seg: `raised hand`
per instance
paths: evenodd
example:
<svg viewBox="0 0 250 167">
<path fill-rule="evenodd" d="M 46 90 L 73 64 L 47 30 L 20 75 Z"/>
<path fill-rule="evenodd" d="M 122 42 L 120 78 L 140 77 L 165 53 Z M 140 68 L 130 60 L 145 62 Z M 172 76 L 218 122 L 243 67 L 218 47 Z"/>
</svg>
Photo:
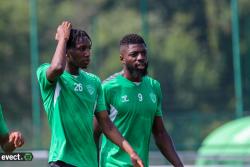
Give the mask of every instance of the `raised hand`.
<svg viewBox="0 0 250 167">
<path fill-rule="evenodd" d="M 55 40 L 59 41 L 59 40 L 63 39 L 64 40 L 68 40 L 70 35 L 70 30 L 71 32 L 72 25 L 71 23 L 67 21 L 63 21 L 62 24 L 59 25 L 57 29 L 56 35 L 55 36 Z"/>
</svg>

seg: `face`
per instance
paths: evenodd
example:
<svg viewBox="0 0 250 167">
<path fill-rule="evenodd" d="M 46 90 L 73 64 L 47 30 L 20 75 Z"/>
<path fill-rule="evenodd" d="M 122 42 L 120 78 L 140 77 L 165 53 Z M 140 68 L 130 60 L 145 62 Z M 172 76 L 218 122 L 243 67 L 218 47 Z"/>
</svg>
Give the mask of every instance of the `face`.
<svg viewBox="0 0 250 167">
<path fill-rule="evenodd" d="M 74 65 L 72 66 L 78 67 L 84 69 L 89 65 L 90 61 L 90 55 L 91 55 L 90 51 L 91 47 L 91 43 L 89 39 L 86 37 L 82 37 L 77 40 L 75 48 L 70 48 L 67 53 L 69 64 Z"/>
<path fill-rule="evenodd" d="M 147 73 L 148 62 L 147 57 L 147 49 L 145 45 L 143 44 L 129 44 L 131 45 L 123 46 L 122 45 L 121 52 L 121 60 L 127 70 L 130 74 L 131 76 L 136 77 L 141 77 L 146 75 Z"/>
</svg>

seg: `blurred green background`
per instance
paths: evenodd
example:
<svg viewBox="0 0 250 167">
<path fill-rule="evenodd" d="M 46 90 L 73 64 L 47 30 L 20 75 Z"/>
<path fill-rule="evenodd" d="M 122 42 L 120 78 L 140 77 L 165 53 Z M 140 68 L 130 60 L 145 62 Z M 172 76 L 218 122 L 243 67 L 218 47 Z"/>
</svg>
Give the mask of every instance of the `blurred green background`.
<svg viewBox="0 0 250 167">
<path fill-rule="evenodd" d="M 51 61 L 56 44 L 54 38 L 57 27 L 64 19 L 72 22 L 74 28 L 85 29 L 90 35 L 93 41 L 92 56 L 92 61 L 88 71 L 98 75 L 102 80 L 121 69 L 119 58 L 119 40 L 127 33 L 139 33 L 145 38 L 148 44 L 150 67 L 150 75 L 160 81 L 163 95 L 163 106 L 165 124 L 175 143 L 178 151 L 192 150 L 196 151 L 205 137 L 213 130 L 223 124 L 240 116 L 249 115 L 250 101 L 250 30 L 250 0 L 238 0 L 240 55 L 240 71 L 242 91 L 242 112 L 237 115 L 236 104 L 232 41 L 232 13 L 230 0 L 176 0 L 172 1 L 160 0 L 129 0 L 125 1 L 109 0 L 37 0 L 35 6 L 31 5 L 32 0 L 2 0 L 0 4 L 0 69 L 1 73 L 0 92 L 0 102 L 4 109 L 4 115 L 9 128 L 22 131 L 26 139 L 26 143 L 23 149 L 48 149 L 50 142 L 50 133 L 45 113 L 39 99 L 39 106 L 34 103 L 40 112 L 32 115 L 32 80 L 36 85 L 36 80 L 31 79 L 32 68 L 31 49 L 31 40 L 37 41 L 30 37 L 32 18 L 36 13 L 35 27 L 37 31 L 38 64 Z M 150 147 L 153 151 L 156 147 L 153 142 Z"/>
</svg>

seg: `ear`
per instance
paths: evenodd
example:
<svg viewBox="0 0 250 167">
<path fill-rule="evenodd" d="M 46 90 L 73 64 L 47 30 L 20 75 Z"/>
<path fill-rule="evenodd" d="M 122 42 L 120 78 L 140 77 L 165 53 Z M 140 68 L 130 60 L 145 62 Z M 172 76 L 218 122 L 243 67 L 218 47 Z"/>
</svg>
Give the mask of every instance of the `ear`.
<svg viewBox="0 0 250 167">
<path fill-rule="evenodd" d="M 66 57 L 70 58 L 71 56 L 72 58 L 72 50 L 70 49 L 69 48 L 66 52 Z"/>
<path fill-rule="evenodd" d="M 121 53 L 120 56 L 120 60 L 122 63 L 123 65 L 124 63 L 124 57 Z"/>
</svg>

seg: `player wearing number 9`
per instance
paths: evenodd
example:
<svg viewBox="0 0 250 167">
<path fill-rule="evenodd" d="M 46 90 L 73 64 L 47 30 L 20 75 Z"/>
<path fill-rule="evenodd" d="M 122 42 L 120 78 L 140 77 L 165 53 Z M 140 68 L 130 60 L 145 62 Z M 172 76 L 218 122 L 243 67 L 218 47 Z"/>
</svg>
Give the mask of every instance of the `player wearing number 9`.
<svg viewBox="0 0 250 167">
<path fill-rule="evenodd" d="M 157 145 L 163 154 L 174 166 L 182 167 L 183 165 L 175 150 L 173 143 L 171 139 L 163 125 L 161 104 L 162 98 L 161 90 L 159 82 L 147 75 L 148 60 L 147 57 L 147 47 L 142 37 L 136 34 L 129 34 L 124 36 L 120 42 L 120 57 L 123 67 L 122 72 L 113 75 L 103 82 L 104 95 L 106 103 L 111 119 L 122 134 L 126 138 L 142 159 L 146 166 L 150 166 L 148 160 L 150 137 L 152 131 Z M 103 137 L 100 155 L 100 167 L 119 166 L 132 166 L 127 155 L 119 148 L 113 144 L 110 140 L 105 137 Z M 96 138 L 97 140 L 100 130 L 96 124 L 95 130 Z"/>
</svg>

